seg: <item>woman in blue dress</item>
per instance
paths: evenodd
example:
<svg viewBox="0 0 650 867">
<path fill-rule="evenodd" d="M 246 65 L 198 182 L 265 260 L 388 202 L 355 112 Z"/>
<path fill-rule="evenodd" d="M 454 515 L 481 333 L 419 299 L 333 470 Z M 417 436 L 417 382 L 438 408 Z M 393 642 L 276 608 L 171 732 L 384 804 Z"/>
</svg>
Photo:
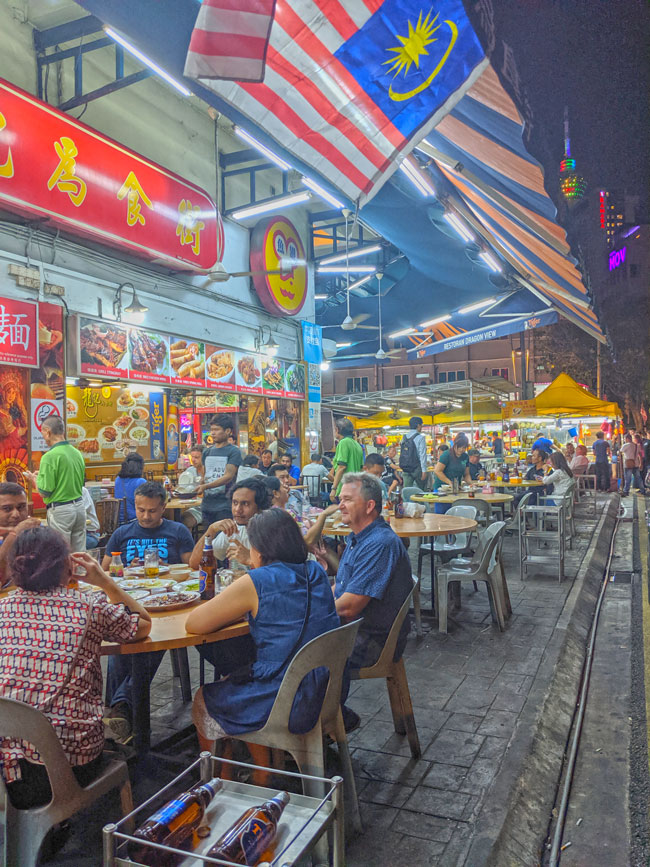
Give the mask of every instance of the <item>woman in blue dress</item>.
<svg viewBox="0 0 650 867">
<path fill-rule="evenodd" d="M 308 558 L 307 546 L 296 523 L 288 513 L 279 509 L 270 509 L 253 516 L 248 525 L 252 569 L 212 599 L 192 611 L 186 622 L 187 631 L 195 633 L 210 633 L 245 617 L 249 622 L 254 658 L 241 659 L 243 669 L 198 690 L 193 703 L 193 719 L 202 744 L 209 744 L 218 738 L 260 729 L 266 723 L 287 668 L 298 650 L 314 638 L 340 625 L 329 580 L 321 566 Z M 303 681 L 296 695 L 289 722 L 292 733 L 305 733 L 311 730 L 318 719 L 328 682 L 327 668 L 312 671 Z"/>
</svg>

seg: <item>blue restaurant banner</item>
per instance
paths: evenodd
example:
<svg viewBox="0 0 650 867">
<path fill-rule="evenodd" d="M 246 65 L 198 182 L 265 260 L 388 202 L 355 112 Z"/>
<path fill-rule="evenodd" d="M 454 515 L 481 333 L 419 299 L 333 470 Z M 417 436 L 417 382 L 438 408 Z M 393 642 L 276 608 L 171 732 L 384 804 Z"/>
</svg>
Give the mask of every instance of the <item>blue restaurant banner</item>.
<svg viewBox="0 0 650 867">
<path fill-rule="evenodd" d="M 493 324 L 427 345 L 426 347 L 409 349 L 408 352 L 415 352 L 418 358 L 428 356 L 505 336 L 522 331 L 529 330 L 558 322 L 558 314 L 553 310 L 549 310 L 526 317 Z"/>
<path fill-rule="evenodd" d="M 149 397 L 149 416 L 150 438 L 151 459 L 156 460 L 160 460 L 164 458 L 165 452 L 165 445 L 164 392 L 150 392 Z"/>
<path fill-rule="evenodd" d="M 304 360 L 311 364 L 320 364 L 322 361 L 322 326 L 303 320 L 302 325 Z"/>
</svg>

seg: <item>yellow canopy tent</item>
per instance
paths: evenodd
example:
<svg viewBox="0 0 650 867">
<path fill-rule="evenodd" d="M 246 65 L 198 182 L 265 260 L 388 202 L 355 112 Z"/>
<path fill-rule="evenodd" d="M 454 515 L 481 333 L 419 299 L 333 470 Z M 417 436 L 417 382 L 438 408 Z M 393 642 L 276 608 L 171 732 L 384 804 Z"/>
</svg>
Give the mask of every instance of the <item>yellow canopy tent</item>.
<svg viewBox="0 0 650 867">
<path fill-rule="evenodd" d="M 519 416 L 539 417 L 544 416 L 566 416 L 578 418 L 591 416 L 600 417 L 621 417 L 622 414 L 618 404 L 601 400 L 580 385 L 567 374 L 562 373 L 533 400 L 508 402 L 503 409 L 503 418 L 510 418 L 515 419 Z"/>
<path fill-rule="evenodd" d="M 448 424 L 469 423 L 471 418 L 469 401 L 462 406 L 445 413 L 439 413 L 433 416 L 423 411 L 414 410 L 413 414 L 422 417 L 426 428 L 434 424 L 439 425 Z M 393 413 L 383 412 L 364 419 L 353 419 L 354 426 L 358 430 L 378 429 L 388 425 L 392 427 L 408 427 L 409 414 L 401 413 L 398 418 L 393 418 Z M 496 399 L 482 401 L 474 400 L 474 414 L 473 418 L 475 424 L 488 421 L 496 421 L 501 419 L 501 407 Z"/>
</svg>

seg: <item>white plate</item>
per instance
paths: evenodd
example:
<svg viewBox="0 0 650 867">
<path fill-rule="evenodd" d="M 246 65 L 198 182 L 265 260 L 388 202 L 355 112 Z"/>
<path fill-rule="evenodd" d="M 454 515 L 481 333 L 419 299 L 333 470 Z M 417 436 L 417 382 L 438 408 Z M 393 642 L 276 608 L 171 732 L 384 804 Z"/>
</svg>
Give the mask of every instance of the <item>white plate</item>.
<svg viewBox="0 0 650 867">
<path fill-rule="evenodd" d="M 127 567 L 125 570 L 125 578 L 140 577 L 144 577 L 144 566 L 136 566 L 134 567 Z M 164 574 L 170 572 L 170 567 L 164 563 L 159 566 L 159 574 Z"/>
<path fill-rule="evenodd" d="M 129 593 L 135 590 L 160 591 L 170 589 L 174 582 L 170 580 L 160 579 L 149 579 L 142 578 L 138 579 L 123 579 L 120 583 L 121 588 Z"/>
<path fill-rule="evenodd" d="M 200 579 L 198 578 L 191 578 L 177 583 L 173 585 L 173 591 L 181 592 L 182 591 L 199 592 Z"/>
</svg>

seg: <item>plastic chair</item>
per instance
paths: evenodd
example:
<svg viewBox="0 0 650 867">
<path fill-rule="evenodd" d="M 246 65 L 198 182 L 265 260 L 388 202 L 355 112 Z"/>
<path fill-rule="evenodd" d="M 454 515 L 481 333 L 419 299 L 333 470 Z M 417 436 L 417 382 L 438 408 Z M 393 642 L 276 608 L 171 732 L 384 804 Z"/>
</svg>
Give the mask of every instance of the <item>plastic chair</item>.
<svg viewBox="0 0 650 867">
<path fill-rule="evenodd" d="M 454 507 L 460 507 L 460 506 L 473 508 L 475 509 L 476 519 L 479 525 L 487 526 L 491 520 L 491 511 L 490 504 L 483 500 L 476 498 L 468 498 L 458 499 L 454 501 Z"/>
<path fill-rule="evenodd" d="M 25 810 L 12 807 L 3 778 L 0 774 L 0 863 L 8 866 L 36 867 L 41 846 L 49 830 L 55 825 L 70 818 L 75 813 L 88 807 L 111 790 L 119 788 L 123 816 L 133 811 L 132 794 L 127 765 L 122 759 L 112 759 L 98 777 L 86 787 L 81 787 L 75 778 L 56 733 L 46 716 L 34 707 L 8 698 L 0 698 L 0 737 L 5 738 L 18 738 L 28 741 L 37 749 L 46 767 L 52 792 L 52 800 L 46 805 Z"/>
<path fill-rule="evenodd" d="M 529 505 L 531 499 L 534 495 L 536 491 L 530 491 L 521 498 L 513 511 L 512 515 L 506 523 L 505 532 L 506 533 L 513 531 L 519 531 L 519 517 L 520 511 L 528 505 Z"/>
<path fill-rule="evenodd" d="M 435 538 L 433 544 L 433 552 L 431 543 L 421 543 L 418 555 L 418 565 L 417 569 L 418 579 L 422 578 L 421 577 L 423 558 L 425 554 L 437 555 L 441 556 L 449 554 L 461 553 L 469 547 L 473 531 L 455 534 L 451 534 L 455 536 L 455 541 L 450 543 L 446 541 L 444 536 Z M 477 509 L 473 503 L 471 506 L 453 505 L 446 514 L 471 519 L 475 519 Z"/>
<path fill-rule="evenodd" d="M 352 823 L 354 830 L 360 833 L 362 828 L 352 765 L 341 710 L 342 679 L 347 659 L 351 655 L 361 619 L 329 631 L 311 640 L 298 651 L 286 671 L 267 721 L 260 730 L 224 736 L 217 739 L 229 738 L 284 751 L 290 753 L 302 774 L 326 777 L 323 747 L 323 735 L 328 734 L 336 741 L 343 768 L 345 804 L 352 810 Z M 296 693 L 304 677 L 310 672 L 323 666 L 329 670 L 329 680 L 320 715 L 312 730 L 304 734 L 292 734 L 289 729 L 289 719 Z M 200 732 L 207 740 L 211 737 Z M 312 794 L 320 796 L 320 791 Z"/>
<path fill-rule="evenodd" d="M 471 559 L 462 557 L 454 558 L 446 564 L 450 569 L 467 571 L 476 568 L 480 563 L 486 545 L 497 530 L 494 529 L 500 522 L 495 522 L 486 529 L 481 536 L 476 551 Z M 512 613 L 512 608 L 508 590 L 502 556 L 502 548 L 505 535 L 505 527 L 504 532 L 501 534 L 499 544 L 497 548 L 497 562 L 499 566 L 501 574 L 503 591 L 503 596 L 502 603 L 504 614 L 508 619 Z M 474 590 L 478 591 L 477 581 L 474 581 Z"/>
<path fill-rule="evenodd" d="M 424 493 L 422 489 L 416 486 L 408 486 L 403 488 L 402 493 L 402 497 L 405 502 L 410 502 L 413 495 L 420 495 Z"/>
<path fill-rule="evenodd" d="M 468 570 L 440 569 L 437 578 L 437 606 L 440 632 L 447 634 L 448 585 L 453 582 L 474 581 L 486 581 L 493 619 L 497 622 L 501 631 L 505 630 L 504 600 L 505 592 L 502 584 L 504 579 L 502 574 L 496 575 L 496 568 L 499 557 L 498 548 L 505 529 L 505 522 L 494 522 L 485 532 L 488 537 L 483 550 L 480 561 L 476 567 Z"/>
<path fill-rule="evenodd" d="M 413 710 L 409 687 L 403 657 L 394 662 L 395 650 L 399 634 L 410 607 L 411 597 L 418 585 L 418 578 L 413 575 L 414 587 L 405 600 L 393 623 L 379 658 L 373 665 L 351 672 L 351 680 L 361 679 L 386 678 L 387 687 L 394 724 L 395 732 L 408 737 L 411 754 L 414 759 L 420 758 L 421 750 Z"/>
</svg>

